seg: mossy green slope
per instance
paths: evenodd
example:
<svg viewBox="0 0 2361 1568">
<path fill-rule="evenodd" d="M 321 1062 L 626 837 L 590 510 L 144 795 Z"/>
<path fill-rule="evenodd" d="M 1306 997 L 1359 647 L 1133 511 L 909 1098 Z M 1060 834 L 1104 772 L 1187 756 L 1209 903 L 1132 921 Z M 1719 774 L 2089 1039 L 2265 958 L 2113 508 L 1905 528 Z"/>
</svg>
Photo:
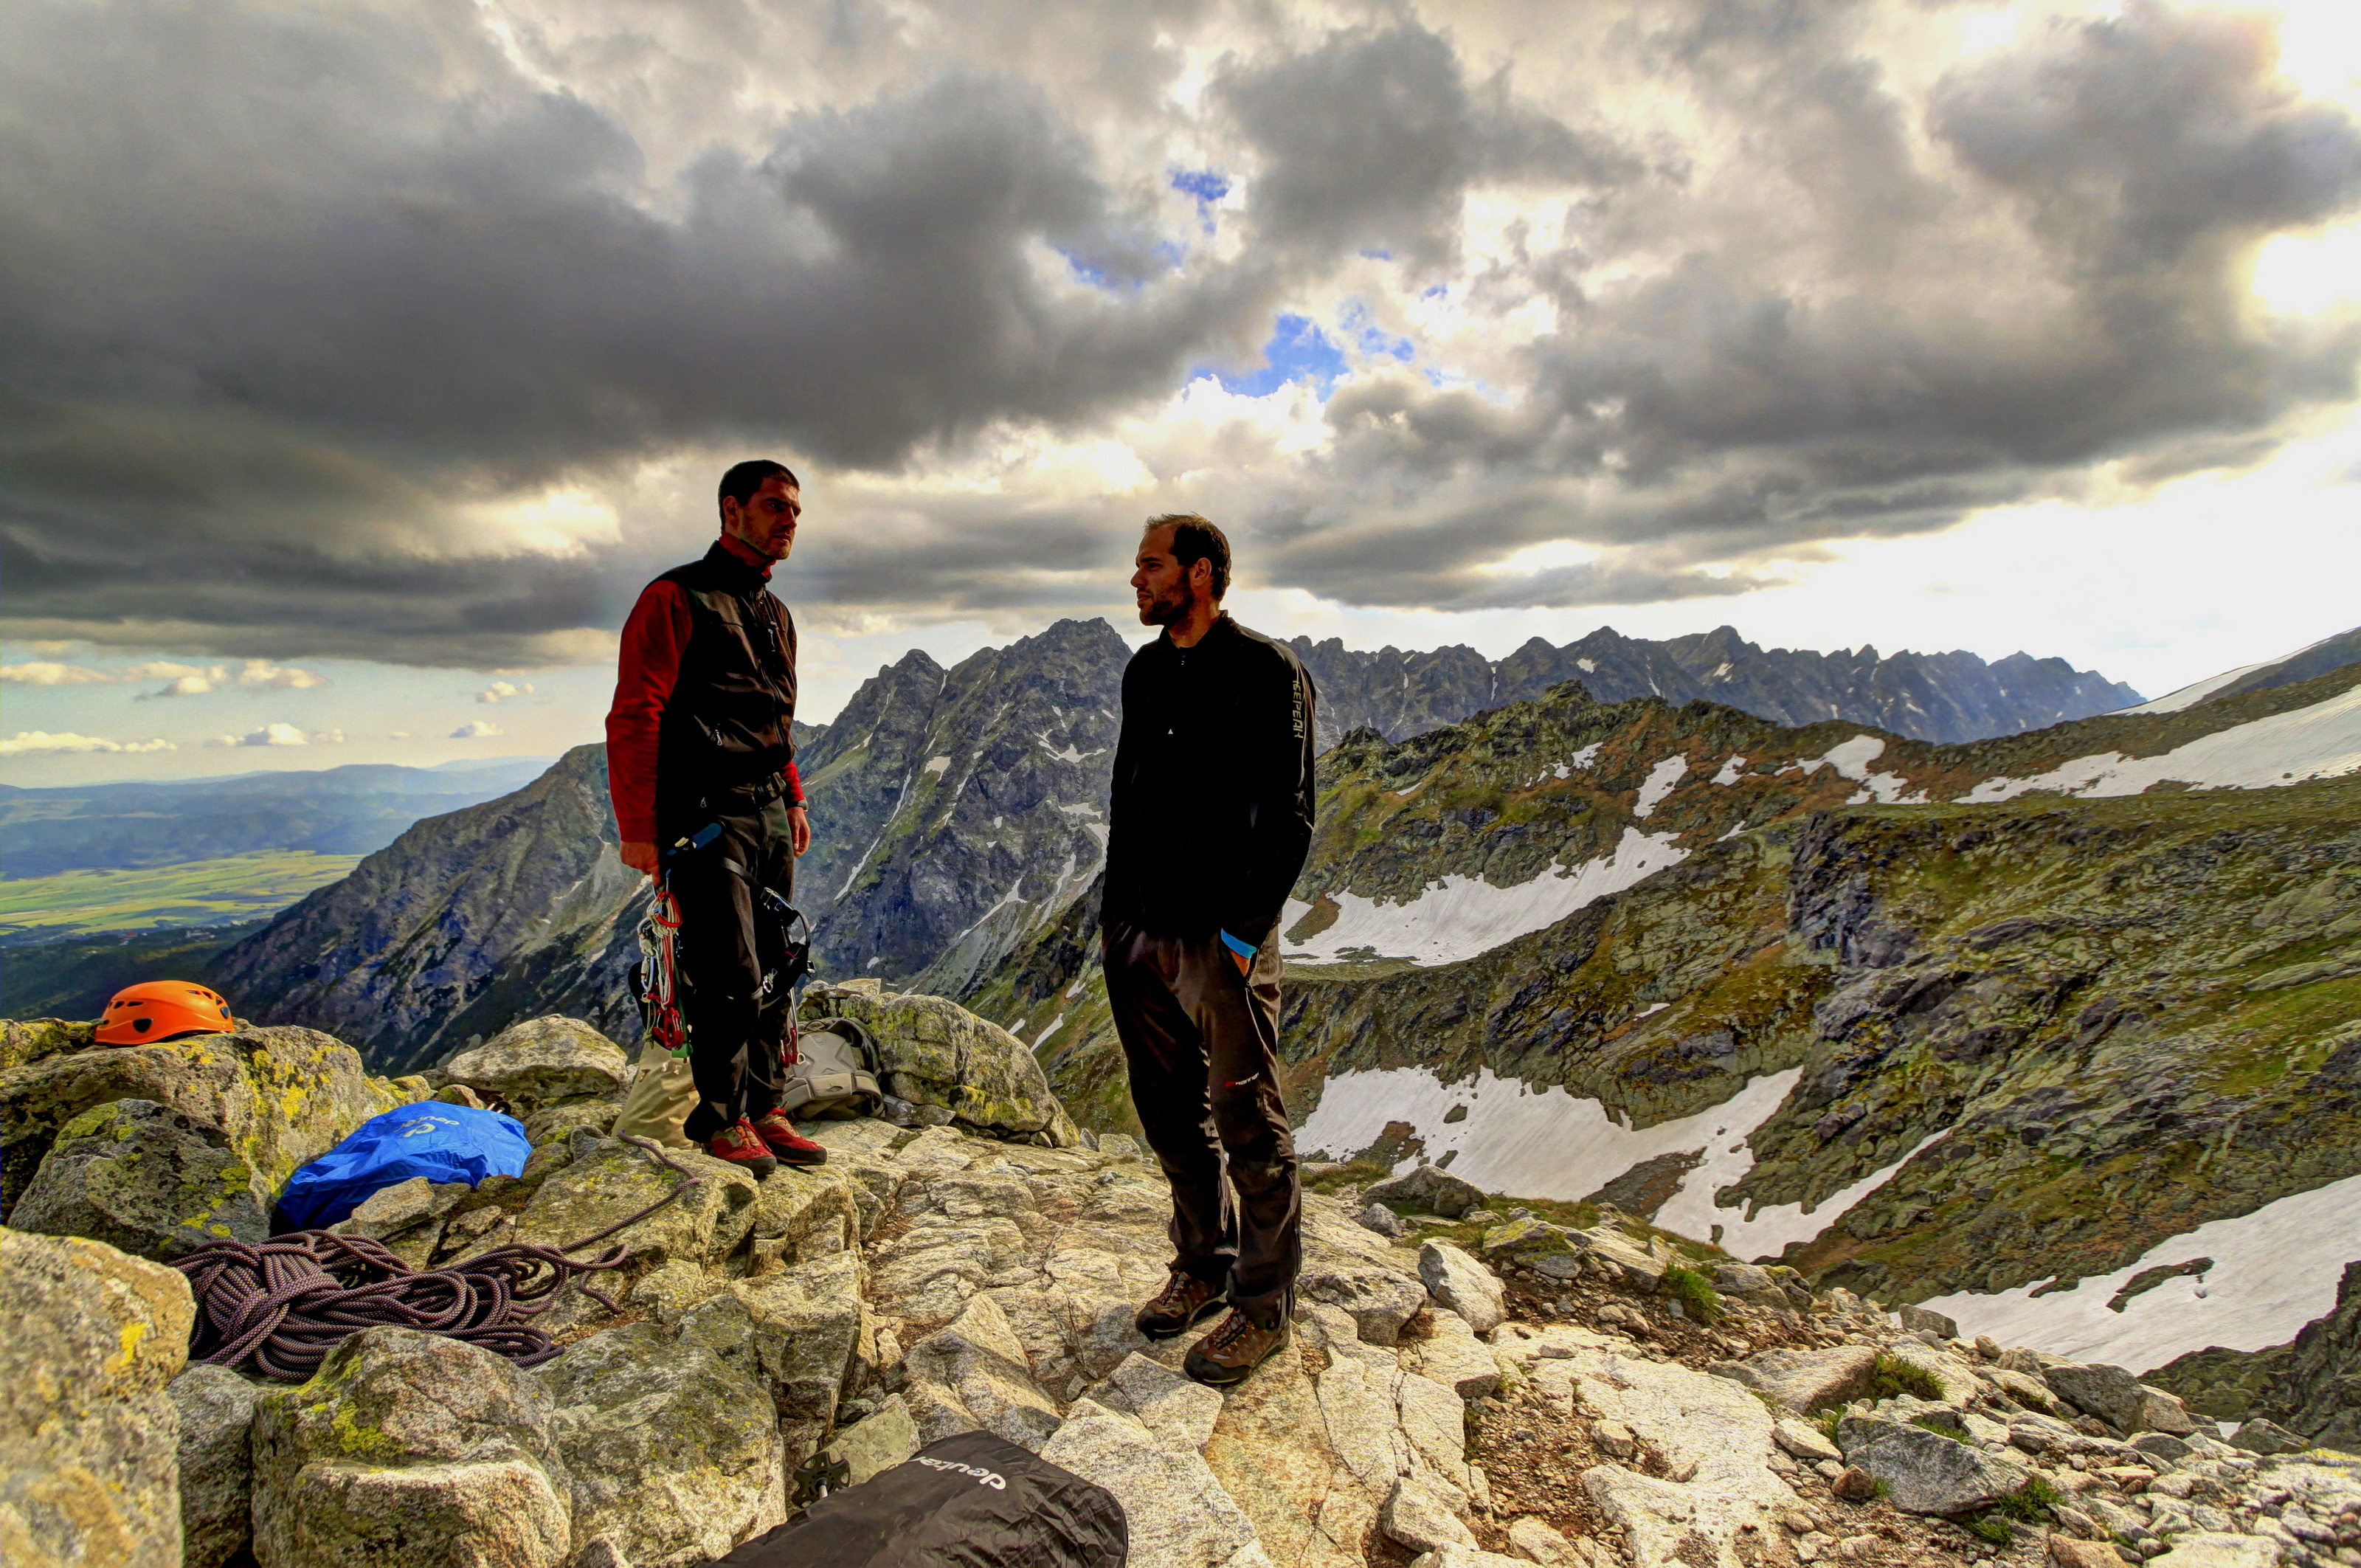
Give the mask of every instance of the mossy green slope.
<svg viewBox="0 0 2361 1568">
<path fill-rule="evenodd" d="M 1689 768 L 1641 826 L 1678 835 L 1687 859 L 1554 923 L 1461 962 L 1420 967 L 1396 960 L 1291 965 L 1284 1031 L 1289 1103 L 1301 1120 L 1334 1072 L 1417 1065 L 1449 1080 L 1478 1069 L 1597 1098 L 1641 1126 L 1728 1101 L 1752 1076 L 1800 1068 L 1798 1087 L 1752 1142 L 1758 1164 L 1727 1196 L 1740 1203 L 1817 1202 L 1900 1159 L 1930 1134 L 1948 1135 L 1789 1261 L 1898 1300 L 2108 1271 L 2176 1233 L 2361 1171 L 2361 778 L 2248 791 L 2170 788 L 2107 800 L 2032 795 L 1996 805 L 1948 805 L 1986 777 L 2031 775 L 2098 751 L 2152 756 L 2230 725 L 2323 701 L 2355 684 L 2352 670 L 2171 715 L 2087 720 L 2007 740 L 1942 748 L 1892 739 L 1868 766 L 1934 804 L 1876 805 L 1863 782 L 1797 768 L 1862 730 L 1841 723 L 1790 731 L 1709 704 L 1591 704 L 1568 688 L 1397 746 L 1356 734 L 1323 760 L 1323 826 L 1297 895 L 1315 906 L 1294 934 L 1316 931 L 1323 891 L 1402 898 L 1449 871 L 1510 885 L 1613 844 L 1650 770 L 1677 750 Z M 1032 1043 L 1078 1120 L 1104 1129 L 1131 1124 L 1124 1073 L 1096 975 L 1093 896 L 1013 956 L 970 1000 Z M 1591 747 L 1586 768 L 1555 766 Z"/>
</svg>

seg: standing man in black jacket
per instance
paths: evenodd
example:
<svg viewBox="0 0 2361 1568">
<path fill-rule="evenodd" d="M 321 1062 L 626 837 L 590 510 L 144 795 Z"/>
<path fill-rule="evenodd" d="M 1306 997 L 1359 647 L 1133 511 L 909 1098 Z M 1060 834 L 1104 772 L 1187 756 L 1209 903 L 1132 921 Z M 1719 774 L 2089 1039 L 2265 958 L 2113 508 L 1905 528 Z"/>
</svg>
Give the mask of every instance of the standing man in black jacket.
<svg viewBox="0 0 2361 1568">
<path fill-rule="evenodd" d="M 1277 1084 L 1280 910 L 1308 852 L 1313 820 L 1313 683 L 1286 644 L 1238 626 L 1221 608 L 1232 560 L 1224 534 L 1202 517 L 1179 513 L 1148 521 L 1131 578 L 1142 623 L 1164 629 L 1126 668 L 1102 920 L 1105 983 L 1126 1057 L 1135 1108 L 1173 1192 L 1171 1278 L 1135 1321 L 1145 1335 L 1178 1335 L 1226 1300 L 1231 1313 L 1186 1356 L 1188 1375 L 1216 1387 L 1238 1383 L 1285 1343 L 1301 1252 L 1298 1174 L 1290 1125 Z"/>
</svg>

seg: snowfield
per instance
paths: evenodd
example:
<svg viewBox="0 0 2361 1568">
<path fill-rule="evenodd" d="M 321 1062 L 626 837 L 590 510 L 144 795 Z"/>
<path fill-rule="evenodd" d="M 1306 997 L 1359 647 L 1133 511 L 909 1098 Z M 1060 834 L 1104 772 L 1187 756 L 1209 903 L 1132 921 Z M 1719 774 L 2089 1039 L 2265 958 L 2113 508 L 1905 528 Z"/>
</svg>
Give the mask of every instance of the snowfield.
<svg viewBox="0 0 2361 1568">
<path fill-rule="evenodd" d="M 1848 799 L 1848 803 L 1926 804 L 1925 795 L 1911 791 L 1908 780 L 1895 773 L 1872 773 L 1867 765 L 1884 751 L 1886 741 L 1878 737 L 1861 733 L 1843 741 L 1816 760 L 1795 764 L 1781 772 L 1802 771 L 1807 777 L 1825 765 L 1832 768 L 1839 776 L 1865 786 Z"/>
<path fill-rule="evenodd" d="M 2338 1280 L 2347 1261 L 2361 1256 L 2361 1175 L 2276 1201 L 2246 1216 L 2209 1223 L 2159 1245 L 2120 1270 L 2082 1279 L 2070 1289 L 2033 1298 L 2041 1282 L 1998 1293 L 1957 1293 L 1921 1303 L 1957 1320 L 1963 1334 L 1989 1333 L 2003 1343 L 2148 1373 L 2184 1353 L 2211 1346 L 2249 1351 L 2290 1341 L 2304 1325 L 2334 1309 Z M 2120 1313 L 2106 1305 L 2120 1287 L 2145 1268 L 2212 1258 L 2204 1275 L 2176 1277 L 2129 1299 Z"/>
<path fill-rule="evenodd" d="M 1901 1159 L 1814 1206 L 1781 1205 L 1746 1214 L 1742 1209 L 1715 1207 L 1714 1195 L 1751 1171 L 1755 1157 L 1746 1139 L 1777 1110 L 1801 1076 L 1800 1068 L 1752 1080 L 1737 1096 L 1703 1113 L 1642 1129 L 1627 1128 L 1597 1099 L 1575 1097 L 1559 1086 L 1533 1087 L 1482 1069 L 1472 1079 L 1446 1084 L 1425 1068 L 1343 1073 L 1326 1081 L 1319 1105 L 1296 1134 L 1296 1146 L 1308 1157 L 1345 1158 L 1377 1141 L 1389 1122 L 1409 1123 L 1425 1141 L 1424 1156 L 1489 1192 L 1577 1201 L 1643 1161 L 1678 1153 L 1701 1157 L 1653 1221 L 1664 1228 L 1719 1244 L 1740 1258 L 1777 1255 L 1788 1244 L 1811 1240 L 1942 1135 L 1927 1138 Z M 1447 1124 L 1443 1117 L 1464 1104 L 1466 1119 Z"/>
<path fill-rule="evenodd" d="M 1715 1206 L 1714 1195 L 1741 1179 L 1755 1164 L 1748 1138 L 1775 1112 L 1802 1075 L 1799 1069 L 1754 1079 L 1735 1097 L 1704 1113 L 1638 1130 L 1625 1125 L 1598 1101 L 1479 1070 L 1472 1079 L 1444 1083 L 1427 1069 L 1351 1071 L 1327 1080 L 1319 1104 L 1295 1135 L 1303 1157 L 1346 1158 L 1378 1141 L 1389 1123 L 1407 1123 L 1424 1142 L 1423 1157 L 1493 1194 L 1578 1201 L 1643 1161 L 1678 1153 L 1700 1157 L 1654 1218 L 1657 1226 L 1719 1245 L 1739 1259 L 1775 1259 L 1788 1245 L 1811 1241 L 1946 1134 L 1939 1133 L 1809 1210 L 1795 1204 L 1745 1211 Z M 2332 1310 L 2344 1264 L 2361 1255 L 2361 1175 L 2272 1202 L 2245 1217 L 2212 1222 L 2155 1246 L 2125 1267 L 2037 1298 L 2042 1280 L 2003 1292 L 1947 1294 L 1921 1304 L 1956 1319 L 1964 1333 L 2147 1373 L 2184 1353 L 2212 1345 L 2248 1351 L 2287 1342 L 2308 1322 Z M 2177 1277 L 2128 1299 L 2121 1313 L 2107 1305 L 2118 1288 L 2144 1268 L 2210 1257 L 2204 1275 Z M 1443 1118 L 1463 1105 L 1467 1114 L 1455 1124 Z"/>
<path fill-rule="evenodd" d="M 1568 869 L 1559 865 L 1527 883 L 1500 888 L 1478 877 L 1448 874 L 1406 903 L 1383 903 L 1346 892 L 1333 894 L 1341 911 L 1327 930 L 1282 948 L 1288 959 L 1333 961 L 1364 949 L 1428 966 L 1464 960 L 1527 933 L 1544 928 L 1587 905 L 1685 859 L 1687 852 L 1673 845 L 1677 834 L 1647 835 L 1627 826 L 1613 854 Z M 1290 930 L 1312 906 L 1291 897 L 1284 906 L 1279 929 Z"/>
<path fill-rule="evenodd" d="M 2344 693 L 2311 707 L 2275 715 L 2204 736 L 2158 756 L 2133 759 L 2113 751 L 2071 760 L 2032 778 L 1996 777 L 1983 781 L 1957 801 L 1961 804 L 1999 801 L 2034 791 L 2051 791 L 2082 796 L 2137 795 L 2157 783 L 2176 782 L 2202 788 L 2260 788 L 2361 771 L 2361 684 Z"/>
</svg>

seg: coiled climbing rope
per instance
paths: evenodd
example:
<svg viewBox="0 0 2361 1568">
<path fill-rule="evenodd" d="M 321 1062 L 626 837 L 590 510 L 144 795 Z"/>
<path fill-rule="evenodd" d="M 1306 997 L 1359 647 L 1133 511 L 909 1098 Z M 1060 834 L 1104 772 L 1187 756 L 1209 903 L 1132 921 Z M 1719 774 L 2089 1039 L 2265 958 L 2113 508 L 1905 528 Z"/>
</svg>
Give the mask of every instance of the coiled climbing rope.
<svg viewBox="0 0 2361 1568">
<path fill-rule="evenodd" d="M 411 1328 L 480 1345 L 527 1367 L 560 1353 L 547 1333 L 529 1322 L 577 1288 L 612 1311 L 618 1304 L 588 1282 L 588 1276 L 620 1266 L 628 1253 L 620 1245 L 587 1261 L 568 1256 L 660 1212 L 703 1179 L 675 1163 L 653 1140 L 625 1135 L 682 1178 L 663 1198 L 620 1221 L 564 1246 L 511 1243 L 440 1269 L 415 1270 L 377 1240 L 313 1230 L 271 1237 L 260 1243 L 224 1242 L 202 1246 L 173 1264 L 188 1277 L 199 1309 L 191 1357 L 233 1369 L 246 1364 L 275 1380 L 307 1381 L 332 1349 L 355 1333 L 380 1325 Z"/>
</svg>

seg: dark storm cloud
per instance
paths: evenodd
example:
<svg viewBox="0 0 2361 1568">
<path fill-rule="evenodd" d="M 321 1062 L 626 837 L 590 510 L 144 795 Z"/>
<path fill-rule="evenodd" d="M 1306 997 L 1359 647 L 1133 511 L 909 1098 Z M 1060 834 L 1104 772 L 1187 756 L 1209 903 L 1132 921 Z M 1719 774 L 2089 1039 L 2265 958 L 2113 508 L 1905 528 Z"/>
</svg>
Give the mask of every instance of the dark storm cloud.
<svg viewBox="0 0 2361 1568">
<path fill-rule="evenodd" d="M 1536 395 L 1514 405 L 1399 376 L 1362 380 L 1329 404 L 1340 444 L 1333 469 L 1432 486 L 1489 473 L 1511 499 L 1370 524 L 1368 507 L 1308 506 L 1278 579 L 1364 604 L 1629 602 L 1580 573 L 1505 581 L 1470 566 L 1542 537 L 1638 545 L 1702 565 L 1815 539 L 1915 532 L 2063 483 L 2091 461 L 2122 455 L 2136 481 L 2262 456 L 2278 444 L 2271 422 L 2305 400 L 2352 397 L 2356 335 L 2258 323 L 2243 293 L 2250 248 L 2269 233 L 2337 217 L 2361 203 L 2361 129 L 2340 109 L 2298 101 L 2273 74 L 2271 40 L 2250 21 L 2133 5 L 2120 20 L 2055 30 L 2032 49 L 1948 76 L 1933 96 L 1925 129 L 1960 172 L 1947 191 L 1915 165 L 1902 125 L 1872 71 L 1846 58 L 1840 7 L 1718 7 L 1708 25 L 1651 40 L 1664 66 L 1709 81 L 1712 98 L 1763 118 L 1761 169 L 1783 170 L 1803 213 L 1803 236 L 1771 217 L 1731 235 L 1745 202 L 1703 190 L 1677 214 L 1616 211 L 1572 245 L 1612 250 L 1641 233 L 1688 246 L 1681 265 L 1642 284 L 1589 296 L 1570 283 L 1555 291 L 1565 326 L 1529 356 Z M 1674 571 L 1661 598 L 1701 591 L 1694 571 Z"/>
<path fill-rule="evenodd" d="M 331 36 L 311 70 L 346 87 L 336 114 L 281 111 L 266 89 L 286 50 L 280 17 L 213 11 L 205 27 L 252 34 L 254 64 L 192 82 L 152 49 L 153 81 L 129 69 L 64 72 L 81 87 L 111 74 L 105 116 L 74 114 L 55 89 L 16 101 L 5 148 L 16 193 L 5 323 L 20 391 L 136 399 L 209 394 L 322 438 L 416 460 L 477 464 L 520 477 L 741 427 L 787 433 L 824 460 L 873 464 L 995 416 L 1066 418 L 1164 384 L 1207 335 L 1259 325 L 1270 285 L 1230 271 L 1181 281 L 1116 309 L 1037 282 L 1027 247 L 1039 242 L 1136 275 L 1148 249 L 1091 170 L 1091 150 L 1027 85 L 1001 78 L 953 76 L 847 113 L 807 115 L 784 127 L 759 165 L 717 151 L 693 170 L 680 216 L 661 219 L 635 204 L 639 153 L 623 129 L 572 97 L 522 91 L 451 100 L 369 61 L 368 39 Z M 223 170 L 224 156 L 264 151 L 207 144 L 231 103 L 259 95 L 280 134 L 321 137 L 289 166 Z M 121 8 L 79 12 L 50 28 L 52 56 L 101 48 L 129 18 Z M 178 12 L 152 19 L 165 32 L 192 25 Z"/>
<path fill-rule="evenodd" d="M 2332 105 L 2301 102 L 2273 73 L 2278 43 L 2257 18 L 2174 15 L 2155 5 L 2134 5 L 2121 21 L 2095 22 L 2061 35 L 2042 50 L 1994 61 L 1948 78 L 1935 96 L 1929 126 L 1972 170 L 2015 195 L 2055 251 L 2085 274 L 2126 289 L 2154 277 L 2174 278 L 2192 263 L 2210 270 L 2222 244 L 2320 221 L 2361 199 L 2361 164 L 2353 121 Z"/>
<path fill-rule="evenodd" d="M 1406 25 L 1383 32 L 1347 32 L 1299 57 L 1227 72 L 1216 86 L 1263 164 L 1250 188 L 1255 231 L 1260 238 L 1326 256 L 1384 247 L 1424 262 L 1448 258 L 1463 198 L 1478 179 L 1530 180 L 1600 188 L 1629 182 L 1644 172 L 1639 159 L 1603 135 L 1577 130 L 1512 99 L 1505 78 L 1471 90 L 1452 44 L 1426 28 Z"/>
<path fill-rule="evenodd" d="M 1401 21 L 1301 38 L 1257 10 L 1213 28 L 1211 6 L 1135 7 L 1094 28 L 1092 10 L 1016 4 L 955 16 L 929 56 L 883 10 L 839 5 L 840 30 L 725 3 L 670 16 L 744 74 L 715 77 L 715 101 L 758 97 L 764 56 L 730 45 L 742 25 L 878 87 L 744 126 L 672 175 L 613 113 L 528 74 L 458 0 L 381 12 L 130 3 L 16 5 L 0 66 L 0 552 L 8 631 L 280 658 L 323 653 L 467 665 L 523 663 L 577 628 L 612 626 L 644 577 L 682 556 L 677 498 L 624 502 L 621 537 L 568 546 L 508 504 L 551 484 L 632 496 L 642 462 L 756 444 L 829 473 L 927 464 L 1003 421 L 1083 431 L 1170 390 L 1191 366 L 1247 362 L 1272 323 L 1367 252 L 1394 257 L 1411 291 L 1458 266 L 1467 199 L 1488 187 L 1576 198 L 1510 225 L 1506 251 L 1450 285 L 1480 318 L 1546 300 L 1560 323 L 1492 387 L 1448 389 L 1415 369 L 1356 375 L 1330 401 L 1334 455 L 1252 469 L 1260 578 L 1360 604 L 1459 607 L 1638 600 L 1744 588 L 1761 552 L 1943 526 L 1973 508 L 2070 485 L 2103 457 L 2139 480 L 2268 454 L 2291 408 L 2353 396 L 2352 335 L 2254 316 L 2241 271 L 2261 236 L 2348 213 L 2361 198 L 2361 133 L 2343 112 L 2289 96 L 2255 24 L 2134 5 L 2119 21 L 2055 30 L 1905 101 L 1861 44 L 1862 7 L 1794 0 L 1577 11 L 1589 103 L 1541 103 L 1438 29 Z M 813 600 L 928 612 L 1049 610 L 1100 600 L 1132 510 L 1034 499 L 1017 473 L 994 498 L 931 488 L 825 515 L 796 565 Z M 1243 227 L 1184 252 L 1157 224 L 1167 170 L 1115 176 L 1111 150 L 1170 137 L 1242 192 Z M 1200 114 L 1164 99 L 1182 60 L 1163 32 L 1222 44 Z M 1598 562 L 1503 574 L 1491 565 L 1523 547 L 1568 539 L 1604 548 Z M 664 49 L 616 21 L 586 35 L 626 78 Z M 534 71 L 592 68 L 526 37 Z M 1659 94 L 1694 108 L 1650 123 Z"/>
<path fill-rule="evenodd" d="M 0 342 L 9 400 L 5 505 L 11 628 L 146 622 L 171 598 L 171 621 L 219 622 L 231 651 L 284 652 L 280 625 L 314 620 L 324 652 L 377 632 L 388 656 L 444 663 L 448 646 L 581 621 L 580 566 L 535 559 L 439 568 L 434 555 L 489 550 L 465 504 L 688 443 L 782 438 L 825 465 L 881 465 L 998 418 L 1069 422 L 1173 384 L 1185 356 L 1259 335 L 1277 280 L 1253 265 L 1174 276 L 1093 170 L 1090 147 L 1022 82 L 957 73 L 848 111 L 795 117 L 755 162 L 717 150 L 696 166 L 671 217 L 642 204 L 640 154 L 624 130 L 579 101 L 491 74 L 491 86 L 454 93 L 427 28 L 313 13 L 121 5 L 25 9 L 15 21 L 0 116 Z M 1044 247 L 1131 289 L 1124 296 L 1040 280 Z"/>
</svg>

